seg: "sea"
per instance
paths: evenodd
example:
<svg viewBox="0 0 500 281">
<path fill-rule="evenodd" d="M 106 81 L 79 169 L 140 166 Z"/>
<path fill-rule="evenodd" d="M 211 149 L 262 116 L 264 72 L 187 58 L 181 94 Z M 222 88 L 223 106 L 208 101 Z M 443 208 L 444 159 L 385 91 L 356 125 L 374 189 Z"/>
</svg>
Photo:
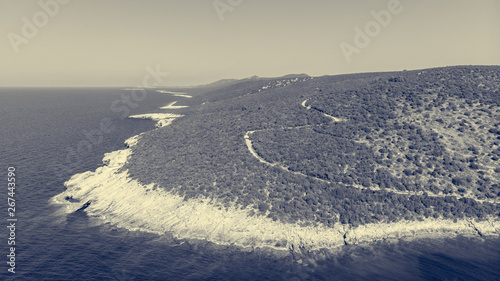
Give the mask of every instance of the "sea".
<svg viewBox="0 0 500 281">
<path fill-rule="evenodd" d="M 500 280 L 500 239 L 460 237 L 441 239 L 423 239 L 411 241 L 382 241 L 371 245 L 355 246 L 349 245 L 335 251 L 319 251 L 311 253 L 287 253 L 279 255 L 265 249 L 242 249 L 235 246 L 218 246 L 206 241 L 177 240 L 167 233 L 163 235 L 123 229 L 98 221 L 80 210 L 68 215 L 61 213 L 60 206 L 53 205 L 50 199 L 65 190 L 64 182 L 77 173 L 92 171 L 101 166 L 103 154 L 124 148 L 123 140 L 154 128 L 154 121 L 126 118 L 126 114 L 161 112 L 158 108 L 175 100 L 173 96 L 149 90 L 143 100 L 127 105 L 128 110 L 117 111 L 117 105 L 130 95 L 130 90 L 114 88 L 1 88 L 0 93 L 0 146 L 2 187 L 0 191 L 0 280 L 7 280 Z M 9 168 L 15 169 L 16 186 L 14 200 L 8 200 L 9 192 L 7 182 Z M 103 120 L 114 129 L 102 134 L 102 138 L 92 140 L 92 133 L 101 128 Z M 15 212 L 9 209 L 8 203 L 15 202 Z M 8 245 L 9 241 L 15 241 L 15 245 Z M 15 229 L 9 227 L 14 221 Z"/>
</svg>

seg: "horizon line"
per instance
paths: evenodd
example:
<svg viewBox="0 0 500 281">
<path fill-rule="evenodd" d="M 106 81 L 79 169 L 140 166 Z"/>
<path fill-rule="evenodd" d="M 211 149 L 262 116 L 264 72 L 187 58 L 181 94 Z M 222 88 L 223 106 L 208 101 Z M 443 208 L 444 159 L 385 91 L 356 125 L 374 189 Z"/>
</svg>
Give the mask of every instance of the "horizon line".
<svg viewBox="0 0 500 281">
<path fill-rule="evenodd" d="M 169 88 L 192 88 L 205 86 L 223 80 L 241 80 L 250 78 L 255 77 L 267 79 L 283 77 L 289 75 L 306 75 L 313 78 L 328 76 L 333 76 L 355 74 L 380 73 L 400 72 L 407 71 L 416 71 L 421 70 L 441 68 L 452 67 L 482 67 L 487 66 L 489 67 L 500 66 L 496 64 L 460 64 L 456 65 L 436 66 L 431 67 L 411 69 L 388 70 L 376 71 L 354 72 L 350 72 L 331 74 L 314 75 L 310 75 L 306 73 L 291 73 L 279 76 L 274 76 L 270 77 L 254 75 L 243 78 L 221 78 L 211 82 L 202 84 L 190 85 L 160 85 L 153 87 L 145 87 L 125 85 L 118 86 L 118 85 L 107 86 L 93 85 L 72 85 L 64 86 L 36 85 L 32 86 L 12 85 L 0 85 L 0 88 L 114 88 L 112 89 L 121 88 L 148 89 Z"/>
</svg>

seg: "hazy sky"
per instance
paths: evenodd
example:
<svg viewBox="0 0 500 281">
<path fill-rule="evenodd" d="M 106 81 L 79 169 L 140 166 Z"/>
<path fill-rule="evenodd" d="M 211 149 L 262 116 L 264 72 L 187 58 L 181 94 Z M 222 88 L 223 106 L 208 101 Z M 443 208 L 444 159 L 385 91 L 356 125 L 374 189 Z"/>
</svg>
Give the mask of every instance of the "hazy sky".
<svg viewBox="0 0 500 281">
<path fill-rule="evenodd" d="M 388 5 L 396 0 L 216 0 L 73 0 L 61 5 L 55 0 L 0 0 L 0 86 L 140 86 L 149 66 L 171 74 L 163 80 L 163 85 L 193 85 L 207 83 L 224 78 L 241 78 L 254 75 L 265 76 L 279 76 L 291 73 L 306 73 L 313 76 L 344 73 L 412 69 L 452 65 L 475 64 L 500 65 L 500 0 L 400 0 L 400 6 L 392 9 L 391 21 L 374 24 L 373 11 L 388 10 Z M 368 43 L 359 38 L 355 41 L 356 27 L 364 30 L 367 25 L 372 36 Z M 343 41 L 351 52 L 349 63 L 340 46 Z M 50 3 L 46 12 L 39 3 Z M 218 3 L 219 10 L 213 7 Z"/>
</svg>

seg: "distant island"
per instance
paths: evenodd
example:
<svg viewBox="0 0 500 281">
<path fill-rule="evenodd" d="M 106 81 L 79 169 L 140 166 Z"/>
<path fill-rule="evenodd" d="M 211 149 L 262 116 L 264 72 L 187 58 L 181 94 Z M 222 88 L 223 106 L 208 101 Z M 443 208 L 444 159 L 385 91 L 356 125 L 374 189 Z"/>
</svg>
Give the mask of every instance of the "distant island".
<svg viewBox="0 0 500 281">
<path fill-rule="evenodd" d="M 108 154 L 105 158 L 106 166 L 92 172 L 76 175 L 66 183 L 68 190 L 54 199 L 68 206 L 67 213 L 86 205 L 86 212 L 118 226 L 136 230 L 173 234 L 177 238 L 205 239 L 219 244 L 301 251 L 373 242 L 389 238 L 448 237 L 456 235 L 487 236 L 500 234 L 500 66 L 456 66 L 430 69 L 384 73 L 369 73 L 314 77 L 303 74 L 272 78 L 253 77 L 241 80 L 227 79 L 199 87 L 180 90 L 157 89 L 178 98 L 176 102 L 163 106 L 164 114 L 142 115 L 134 118 L 149 118 L 159 122 L 158 128 L 127 141 L 129 148 Z M 65 202 L 61 198 L 79 199 Z"/>
</svg>

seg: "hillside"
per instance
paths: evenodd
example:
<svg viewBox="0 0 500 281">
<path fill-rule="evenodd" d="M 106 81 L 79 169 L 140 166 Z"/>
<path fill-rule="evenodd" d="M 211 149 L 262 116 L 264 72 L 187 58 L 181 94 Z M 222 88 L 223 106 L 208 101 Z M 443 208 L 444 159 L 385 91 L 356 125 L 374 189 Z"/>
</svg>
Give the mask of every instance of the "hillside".
<svg viewBox="0 0 500 281">
<path fill-rule="evenodd" d="M 467 66 L 389 73 L 372 73 L 334 76 L 245 81 L 195 97 L 199 104 L 180 111 L 184 116 L 168 127 L 147 133 L 134 149 L 127 168 L 132 176 L 144 184 L 155 183 L 157 187 L 188 198 L 212 198 L 225 207 L 234 206 L 238 208 L 253 207 L 255 214 L 290 223 L 333 225 L 338 222 L 355 226 L 360 224 L 406 220 L 422 220 L 429 217 L 458 219 L 466 217 L 480 220 L 490 216 L 499 217 L 500 177 L 500 82 L 500 67 Z"/>
</svg>

